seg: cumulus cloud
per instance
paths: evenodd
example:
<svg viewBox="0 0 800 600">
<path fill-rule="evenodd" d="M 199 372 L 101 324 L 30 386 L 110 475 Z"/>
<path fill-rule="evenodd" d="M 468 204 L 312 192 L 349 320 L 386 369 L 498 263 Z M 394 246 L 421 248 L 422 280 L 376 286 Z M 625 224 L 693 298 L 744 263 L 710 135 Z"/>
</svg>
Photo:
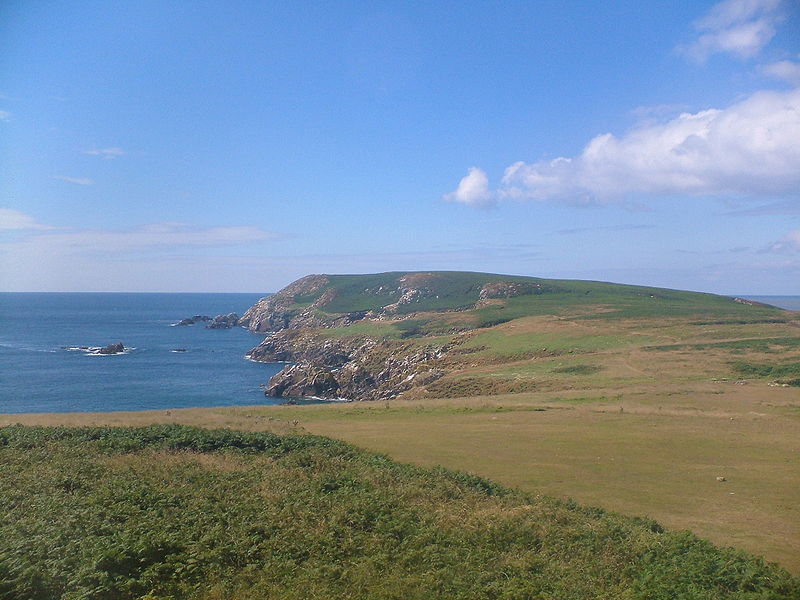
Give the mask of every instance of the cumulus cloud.
<svg viewBox="0 0 800 600">
<path fill-rule="evenodd" d="M 517 162 L 506 169 L 497 195 L 502 198 L 567 201 L 578 204 L 620 202 L 629 194 L 665 195 L 671 194 L 718 195 L 726 194 L 750 197 L 771 197 L 797 193 L 800 183 L 800 88 L 786 92 L 761 91 L 729 107 L 682 114 L 663 123 L 637 126 L 620 137 L 607 133 L 590 140 L 579 156 L 532 163 Z M 490 195 L 484 172 L 472 169 L 453 194 L 466 203 L 475 196 L 485 198 Z"/>
<path fill-rule="evenodd" d="M 713 6 L 708 13 L 693 24 L 699 36 L 691 43 L 678 48 L 679 52 L 699 62 L 703 62 L 711 55 L 717 53 L 729 53 L 743 59 L 754 57 L 774 37 L 778 23 L 782 20 L 781 10 L 782 0 L 725 0 Z"/>
<path fill-rule="evenodd" d="M 783 80 L 791 84 L 800 85 L 800 63 L 793 62 L 788 60 L 784 60 L 762 66 L 762 72 L 772 77 Z"/>
<path fill-rule="evenodd" d="M 493 204 L 495 200 L 493 195 L 489 189 L 489 182 L 487 174 L 481 169 L 476 167 L 471 167 L 468 171 L 467 175 L 461 179 L 455 191 L 445 195 L 444 199 L 451 202 L 456 202 L 474 206 L 488 206 Z"/>
<path fill-rule="evenodd" d="M 32 217 L 16 210 L 4 208 L 0 208 L 0 231 L 48 230 L 53 228 L 49 226 L 39 223 Z"/>
<path fill-rule="evenodd" d="M 64 176 L 54 176 L 54 178 L 60 180 L 78 185 L 86 186 L 95 184 L 93 180 L 89 178 L 80 178 Z"/>
<path fill-rule="evenodd" d="M 113 148 L 83 150 L 83 154 L 103 157 L 101 158 L 105 159 L 112 159 L 116 158 L 125 154 L 124 150 L 118 147 L 112 147 Z"/>
</svg>

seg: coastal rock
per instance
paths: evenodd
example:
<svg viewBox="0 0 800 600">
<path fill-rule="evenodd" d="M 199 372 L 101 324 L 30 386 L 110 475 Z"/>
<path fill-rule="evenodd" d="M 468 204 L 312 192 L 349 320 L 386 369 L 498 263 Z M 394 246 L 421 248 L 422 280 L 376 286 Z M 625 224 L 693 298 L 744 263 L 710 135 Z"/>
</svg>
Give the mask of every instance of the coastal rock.
<svg viewBox="0 0 800 600">
<path fill-rule="evenodd" d="M 226 315 L 218 315 L 213 318 L 206 327 L 206 329 L 229 329 L 235 327 L 239 322 L 239 316 L 235 313 L 230 313 Z"/>
<path fill-rule="evenodd" d="M 122 353 L 125 351 L 125 346 L 120 342 L 118 342 L 99 348 L 96 353 L 102 355 L 110 355 Z"/>
<path fill-rule="evenodd" d="M 444 364 L 450 349 L 447 345 L 432 344 L 424 346 L 415 343 L 392 340 L 377 340 L 370 337 L 322 339 L 310 330 L 284 330 L 268 337 L 248 354 L 249 359 L 267 362 L 293 362 L 269 380 L 266 392 L 268 396 L 285 397 L 314 396 L 324 398 L 341 398 L 353 400 L 374 400 L 392 398 L 415 387 L 427 385 L 445 374 Z"/>
<path fill-rule="evenodd" d="M 501 303 L 505 299 L 528 294 L 540 294 L 559 289 L 551 284 L 530 278 L 482 274 L 456 274 L 444 272 L 409 272 L 358 276 L 340 275 L 309 275 L 298 280 L 271 296 L 263 298 L 244 313 L 238 323 L 255 333 L 271 333 L 248 357 L 256 361 L 293 363 L 269 380 L 267 393 L 276 396 L 296 396 L 309 395 L 364 400 L 391 398 L 417 387 L 428 385 L 446 374 L 448 361 L 454 364 L 455 356 L 448 358 L 449 348 L 441 342 L 424 345 L 418 341 L 427 333 L 410 322 L 400 329 L 403 340 L 374 339 L 342 332 L 341 336 L 329 336 L 323 330 L 343 327 L 366 321 L 365 330 L 370 331 L 369 322 L 413 320 L 420 313 L 462 311 L 485 305 Z M 470 328 L 455 321 L 450 334 Z"/>
<path fill-rule="evenodd" d="M 212 318 L 208 316 L 204 315 L 196 315 L 183 319 L 175 324 L 178 326 L 186 326 L 193 325 L 199 322 L 207 322 L 212 320 Z"/>
<path fill-rule="evenodd" d="M 309 363 L 295 364 L 285 369 L 279 374 L 271 378 L 266 391 L 267 395 L 275 397 L 309 397 L 309 396 L 330 398 L 337 397 L 339 388 L 338 380 L 329 369 L 319 367 Z"/>
<path fill-rule="evenodd" d="M 330 282 L 326 275 L 309 275 L 296 281 L 275 294 L 261 299 L 253 306 L 245 312 L 239 323 L 254 332 L 261 333 L 278 331 L 283 329 L 315 326 L 314 304 L 319 305 L 320 300 L 329 302 L 333 298 L 324 294 L 316 300 L 307 300 Z"/>
</svg>

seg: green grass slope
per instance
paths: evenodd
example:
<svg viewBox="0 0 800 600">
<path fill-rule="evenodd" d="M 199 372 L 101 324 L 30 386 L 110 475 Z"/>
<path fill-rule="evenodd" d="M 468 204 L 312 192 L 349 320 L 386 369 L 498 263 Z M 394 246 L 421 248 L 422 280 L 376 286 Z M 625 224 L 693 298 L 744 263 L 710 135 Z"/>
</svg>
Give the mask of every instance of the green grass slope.
<svg viewBox="0 0 800 600">
<path fill-rule="evenodd" d="M 649 287 L 590 281 L 549 279 L 484 273 L 439 271 L 435 272 L 396 272 L 362 275 L 328 275 L 329 284 L 305 296 L 295 298 L 298 308 L 307 306 L 333 290 L 332 299 L 321 306 L 320 311 L 331 314 L 376 310 L 400 300 L 404 289 L 415 288 L 423 291 L 416 298 L 397 307 L 398 313 L 462 310 L 474 307 L 485 285 L 499 282 L 520 285 L 525 291 L 515 297 L 498 298 L 491 305 L 478 309 L 479 325 L 485 326 L 524 316 L 573 313 L 582 308 L 606 306 L 606 317 L 646 317 L 652 315 L 694 315 L 711 319 L 752 320 L 778 318 L 785 311 L 764 305 L 746 305 L 726 296 Z"/>
<path fill-rule="evenodd" d="M 172 425 L 137 428 L 48 428 L 13 426 L 0 429 L 0 596 L 3 600 L 306 599 L 314 598 L 625 599 L 794 599 L 800 597 L 800 581 L 777 567 L 737 551 L 718 548 L 688 533 L 665 531 L 654 521 L 624 517 L 568 502 L 524 495 L 463 473 L 407 466 L 326 438 L 206 430 Z"/>
</svg>

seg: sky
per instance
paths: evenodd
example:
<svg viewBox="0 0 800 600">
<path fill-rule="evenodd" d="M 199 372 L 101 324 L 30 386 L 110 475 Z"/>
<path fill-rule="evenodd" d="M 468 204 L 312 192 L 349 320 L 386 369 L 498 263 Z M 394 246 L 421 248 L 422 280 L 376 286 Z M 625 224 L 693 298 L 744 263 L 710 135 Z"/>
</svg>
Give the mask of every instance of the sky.
<svg viewBox="0 0 800 600">
<path fill-rule="evenodd" d="M 403 270 L 460 270 L 607 281 L 730 294 L 800 294 L 800 0 L 650 1 L 316 2 L 4 1 L 0 3 L 0 291 L 64 291 L 273 292 L 308 273 L 362 273 Z"/>
</svg>

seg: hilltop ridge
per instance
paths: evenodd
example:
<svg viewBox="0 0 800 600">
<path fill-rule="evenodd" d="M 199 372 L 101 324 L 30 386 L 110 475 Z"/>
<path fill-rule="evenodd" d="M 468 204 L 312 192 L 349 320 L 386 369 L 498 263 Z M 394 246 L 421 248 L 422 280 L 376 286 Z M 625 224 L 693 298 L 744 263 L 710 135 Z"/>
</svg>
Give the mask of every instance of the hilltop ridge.
<svg viewBox="0 0 800 600">
<path fill-rule="evenodd" d="M 275 294 L 264 298 L 245 312 L 239 323 L 256 333 L 314 327 L 342 327 L 364 319 L 402 319 L 413 313 L 458 311 L 484 309 L 518 308 L 514 315 L 558 313 L 563 309 L 607 303 L 617 309 L 645 308 L 656 304 L 660 310 L 699 312 L 711 310 L 742 314 L 742 304 L 770 310 L 774 307 L 713 294 L 593 281 L 544 279 L 534 277 L 471 272 L 425 271 L 419 272 L 393 272 L 359 275 L 312 274 L 298 279 Z M 510 303 L 506 301 L 516 298 L 524 298 Z"/>
</svg>

